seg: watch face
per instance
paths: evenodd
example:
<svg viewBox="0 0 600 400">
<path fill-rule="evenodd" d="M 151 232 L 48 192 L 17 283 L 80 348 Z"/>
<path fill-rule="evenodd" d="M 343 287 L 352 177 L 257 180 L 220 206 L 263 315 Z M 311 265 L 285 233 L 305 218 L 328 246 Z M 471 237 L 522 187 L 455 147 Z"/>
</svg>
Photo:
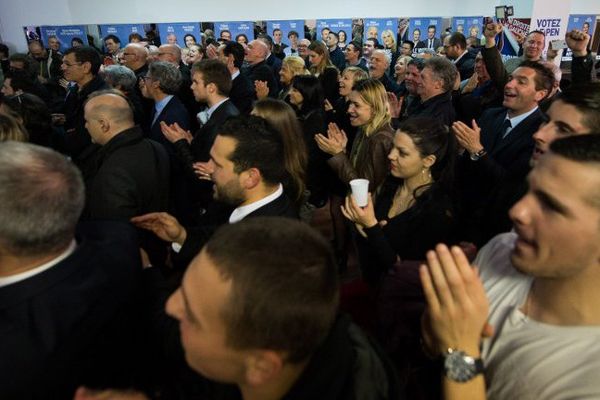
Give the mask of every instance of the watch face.
<svg viewBox="0 0 600 400">
<path fill-rule="evenodd" d="M 478 372 L 475 364 L 475 360 L 461 351 L 453 351 L 445 356 L 444 365 L 446 376 L 450 379 L 457 382 L 466 382 L 472 379 Z"/>
</svg>

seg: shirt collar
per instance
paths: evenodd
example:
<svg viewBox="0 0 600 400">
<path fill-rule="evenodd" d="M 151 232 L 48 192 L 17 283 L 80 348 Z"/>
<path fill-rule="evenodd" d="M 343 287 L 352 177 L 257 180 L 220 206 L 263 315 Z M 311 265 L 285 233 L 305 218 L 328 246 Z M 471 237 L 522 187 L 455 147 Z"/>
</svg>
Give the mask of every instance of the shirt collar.
<svg viewBox="0 0 600 400">
<path fill-rule="evenodd" d="M 231 79 L 232 81 L 240 75 L 240 70 L 238 69 L 237 71 L 232 74 L 231 75 Z"/>
<path fill-rule="evenodd" d="M 283 194 L 283 186 L 279 183 L 278 189 L 273 193 L 257 201 L 247 205 L 238 207 L 233 211 L 229 219 L 229 223 L 235 223 L 240 221 L 247 216 L 253 212 L 269 203 L 273 202 Z"/>
<path fill-rule="evenodd" d="M 532 114 L 539 108 L 537 106 L 530 110 L 530 111 L 515 117 L 511 118 L 508 117 L 508 112 L 505 119 L 509 119 L 511 123 L 511 129 L 513 129 L 520 123 Z"/>
<path fill-rule="evenodd" d="M 68 257 L 73 253 L 76 248 L 76 243 L 73 239 L 65 251 L 55 258 L 39 266 L 34 268 L 18 274 L 0 278 L 0 288 L 16 283 L 23 281 L 29 278 L 39 274 L 53 267 Z"/>
<path fill-rule="evenodd" d="M 161 114 L 160 113 L 166 106 L 169 102 L 174 96 L 172 95 L 167 95 L 167 96 L 160 100 L 155 103 L 156 116 L 157 115 Z"/>
<path fill-rule="evenodd" d="M 462 54 L 453 61 L 455 65 L 466 53 L 467 55 L 468 51 L 469 50 L 465 50 Z"/>
<path fill-rule="evenodd" d="M 227 97 L 215 104 L 206 110 L 207 116 L 208 117 L 207 120 L 209 120 L 214 111 L 222 104 L 230 98 Z"/>
</svg>

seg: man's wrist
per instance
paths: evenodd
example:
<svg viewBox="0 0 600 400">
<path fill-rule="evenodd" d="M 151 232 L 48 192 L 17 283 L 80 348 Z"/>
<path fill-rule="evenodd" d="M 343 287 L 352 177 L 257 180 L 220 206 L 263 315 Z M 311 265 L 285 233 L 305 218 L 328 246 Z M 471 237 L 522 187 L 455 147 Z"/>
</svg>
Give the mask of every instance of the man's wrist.
<svg viewBox="0 0 600 400">
<path fill-rule="evenodd" d="M 187 238 L 187 233 L 186 229 L 182 227 L 180 235 L 174 240 L 174 243 L 176 243 L 180 246 L 183 246 L 184 243 Z"/>
</svg>

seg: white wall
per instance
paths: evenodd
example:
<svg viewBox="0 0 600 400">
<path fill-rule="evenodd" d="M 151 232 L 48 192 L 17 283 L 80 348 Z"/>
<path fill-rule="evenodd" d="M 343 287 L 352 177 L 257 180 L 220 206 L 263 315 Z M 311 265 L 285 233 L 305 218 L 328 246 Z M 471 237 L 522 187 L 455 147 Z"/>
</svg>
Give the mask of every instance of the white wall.
<svg viewBox="0 0 600 400">
<path fill-rule="evenodd" d="M 231 0 L 222 2 L 228 6 L 213 7 L 214 2 L 205 0 L 177 0 L 173 1 L 155 0 L 0 0 L 0 39 L 14 49 L 25 50 L 26 44 L 21 28 L 26 25 L 53 25 L 119 23 L 135 23 L 240 20 L 300 19 L 355 17 L 379 17 L 440 16 L 447 17 L 457 15 L 492 15 L 497 4 L 510 4 L 515 6 L 515 17 L 529 17 L 534 0 L 516 0 L 510 1 L 488 0 L 436 0 L 432 1 L 406 0 L 307 0 L 289 2 L 284 0 L 256 0 L 252 2 L 245 0 Z M 571 13 L 592 14 L 600 14 L 600 0 L 572 0 Z"/>
</svg>

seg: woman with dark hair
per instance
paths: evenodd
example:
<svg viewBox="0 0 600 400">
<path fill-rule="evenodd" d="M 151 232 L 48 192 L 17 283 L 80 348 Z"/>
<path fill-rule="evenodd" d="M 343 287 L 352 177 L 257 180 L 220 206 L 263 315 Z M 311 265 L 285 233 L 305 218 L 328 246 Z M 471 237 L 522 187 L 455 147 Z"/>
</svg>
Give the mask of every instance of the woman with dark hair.
<svg viewBox="0 0 600 400">
<path fill-rule="evenodd" d="M 393 147 L 388 156 L 391 168 L 391 175 L 384 184 L 374 203 L 370 195 L 367 207 L 358 207 L 352 196 L 348 195 L 342 211 L 347 218 L 354 223 L 361 234 L 367 241 L 360 241 L 359 252 L 363 276 L 367 282 L 377 283 L 383 274 L 400 259 L 411 260 L 423 260 L 427 251 L 433 248 L 440 242 L 451 243 L 456 242 L 456 206 L 453 193 L 454 175 L 454 167 L 457 146 L 455 138 L 441 122 L 430 118 L 416 117 L 404 121 L 395 133 Z"/>
<path fill-rule="evenodd" d="M 338 46 L 342 49 L 344 49 L 346 47 L 347 41 L 347 35 L 345 31 L 344 30 L 340 30 L 338 33 L 338 39 L 339 37 Z"/>
<path fill-rule="evenodd" d="M 318 78 L 323 90 L 325 98 L 333 105 L 339 96 L 338 89 L 338 70 L 332 63 L 329 57 L 329 51 L 325 44 L 320 41 L 313 41 L 308 47 L 308 56 L 310 64 L 309 72 Z"/>
<path fill-rule="evenodd" d="M 29 136 L 29 142 L 39 145 L 52 148 L 60 152 L 66 153 L 65 149 L 64 136 L 52 127 L 52 116 L 46 104 L 38 97 L 32 94 L 27 93 L 23 93 L 18 95 L 10 97 L 5 97 L 0 108 L 6 107 L 11 112 L 18 115 Z"/>
<path fill-rule="evenodd" d="M 246 34 L 242 33 L 241 33 L 237 35 L 236 34 L 235 41 L 238 43 L 244 46 L 248 44 L 248 38 Z"/>
<path fill-rule="evenodd" d="M 305 199 L 304 193 L 306 188 L 306 172 L 308 161 L 308 155 L 301 127 L 294 111 L 290 105 L 280 100 L 266 98 L 256 102 L 251 114 L 264 118 L 282 135 L 284 147 L 286 169 L 289 175 L 289 181 L 283 182 L 284 190 L 297 207 L 299 209 Z"/>
<path fill-rule="evenodd" d="M 294 77 L 292 83 L 288 96 L 289 103 L 295 108 L 297 117 L 303 129 L 304 137 L 308 152 L 307 183 L 307 187 L 310 192 L 309 203 L 317 207 L 323 207 L 327 200 L 327 189 L 328 173 L 329 169 L 326 164 L 326 155 L 317 146 L 315 140 L 315 135 L 326 130 L 326 118 L 324 108 L 324 99 L 323 90 L 317 77 L 310 75 L 299 75 Z"/>
<path fill-rule="evenodd" d="M 190 46 L 197 44 L 197 42 L 195 37 L 193 34 L 187 33 L 189 34 L 184 35 L 184 41 L 185 45 L 188 49 L 192 47 Z"/>
</svg>

